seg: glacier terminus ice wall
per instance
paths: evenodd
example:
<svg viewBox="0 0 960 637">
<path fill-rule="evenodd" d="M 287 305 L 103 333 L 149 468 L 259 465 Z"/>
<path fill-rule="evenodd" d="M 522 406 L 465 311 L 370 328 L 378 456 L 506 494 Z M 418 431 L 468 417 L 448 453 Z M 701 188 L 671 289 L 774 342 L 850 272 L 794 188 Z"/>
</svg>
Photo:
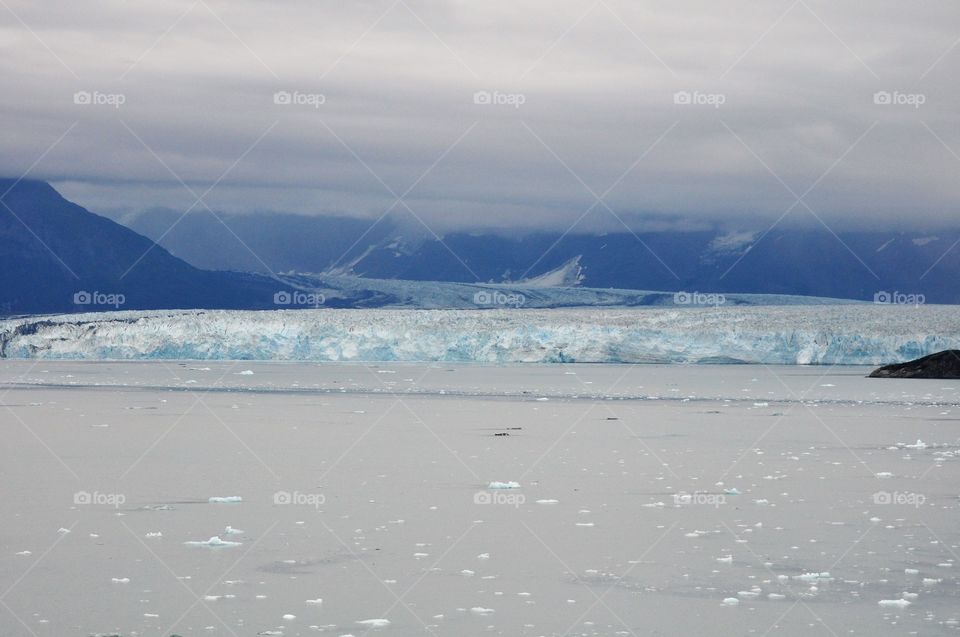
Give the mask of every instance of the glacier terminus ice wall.
<svg viewBox="0 0 960 637">
<path fill-rule="evenodd" d="M 944 349 L 960 347 L 960 310 L 950 306 L 891 306 L 863 305 L 616 309 L 378 310 L 192 311 L 111 312 L 0 320 L 0 356 L 7 358 L 106 359 L 220 359 L 340 361 L 433 361 L 502 363 L 550 363 L 554 362 L 631 363 L 657 362 L 698 363 L 831 364 L 874 365 L 907 360 Z"/>
</svg>

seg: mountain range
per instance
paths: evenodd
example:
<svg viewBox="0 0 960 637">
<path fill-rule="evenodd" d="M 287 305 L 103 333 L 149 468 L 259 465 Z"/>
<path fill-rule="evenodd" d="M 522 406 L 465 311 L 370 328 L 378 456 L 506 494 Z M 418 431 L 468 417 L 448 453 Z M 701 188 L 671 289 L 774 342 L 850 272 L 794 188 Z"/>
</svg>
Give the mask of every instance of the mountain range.
<svg viewBox="0 0 960 637">
<path fill-rule="evenodd" d="M 125 220 L 129 228 L 64 199 L 48 182 L 0 178 L 0 314 L 6 315 L 138 309 L 271 309 L 321 305 L 328 307 L 449 307 L 685 304 L 698 297 L 691 293 L 725 293 L 733 303 L 819 302 L 823 299 L 760 298 L 753 294 L 897 301 L 902 298 L 931 303 L 960 303 L 960 230 L 918 234 L 873 231 L 833 233 L 825 229 L 713 230 L 596 234 L 545 232 L 512 235 L 506 232 L 419 234 L 388 217 L 376 223 L 356 218 L 281 214 L 217 215 L 203 213 L 184 215 L 158 209 Z"/>
<path fill-rule="evenodd" d="M 835 232 L 824 225 L 808 228 L 768 226 L 698 230 L 585 234 L 554 232 L 453 232 L 438 238 L 387 217 L 377 222 L 345 217 L 315 217 L 285 214 L 212 215 L 205 212 L 185 216 L 169 211 L 156 210 L 125 220 L 132 229 L 156 240 L 174 254 L 199 267 L 264 272 L 305 272 L 354 275 L 367 278 L 525 285 L 576 285 L 597 288 L 803 295 L 874 301 L 875 297 L 919 298 L 929 303 L 960 303 L 960 227 L 920 232 L 865 230 Z"/>
</svg>

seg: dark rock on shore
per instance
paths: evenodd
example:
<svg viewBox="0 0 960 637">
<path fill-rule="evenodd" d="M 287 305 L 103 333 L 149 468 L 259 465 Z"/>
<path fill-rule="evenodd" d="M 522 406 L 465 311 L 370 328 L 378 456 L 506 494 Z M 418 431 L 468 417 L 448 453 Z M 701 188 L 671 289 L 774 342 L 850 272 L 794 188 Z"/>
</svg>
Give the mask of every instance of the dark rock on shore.
<svg viewBox="0 0 960 637">
<path fill-rule="evenodd" d="M 916 378 L 939 379 L 960 379 L 960 350 L 946 350 L 908 362 L 880 367 L 872 372 L 868 377 L 875 378 Z"/>
</svg>

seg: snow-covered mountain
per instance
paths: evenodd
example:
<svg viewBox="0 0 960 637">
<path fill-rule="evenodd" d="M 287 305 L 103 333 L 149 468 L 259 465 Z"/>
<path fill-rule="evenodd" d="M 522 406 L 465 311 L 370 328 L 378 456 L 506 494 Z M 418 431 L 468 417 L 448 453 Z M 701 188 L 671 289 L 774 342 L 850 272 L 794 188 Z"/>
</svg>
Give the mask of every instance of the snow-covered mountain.
<svg viewBox="0 0 960 637">
<path fill-rule="evenodd" d="M 264 263 L 273 271 L 324 272 L 373 278 L 430 281 L 520 283 L 532 285 L 581 285 L 598 288 L 789 294 L 870 300 L 886 291 L 923 295 L 928 302 L 960 304 L 960 228 L 906 232 L 864 230 L 835 232 L 820 225 L 812 228 L 770 227 L 598 234 L 455 232 L 442 237 L 418 236 L 388 217 L 376 223 L 347 218 L 286 215 L 223 215 L 228 230 L 208 213 L 190 214 L 165 235 L 179 213 L 155 211 L 127 221 L 134 229 L 158 240 L 174 254 L 201 268 L 265 271 Z"/>
</svg>

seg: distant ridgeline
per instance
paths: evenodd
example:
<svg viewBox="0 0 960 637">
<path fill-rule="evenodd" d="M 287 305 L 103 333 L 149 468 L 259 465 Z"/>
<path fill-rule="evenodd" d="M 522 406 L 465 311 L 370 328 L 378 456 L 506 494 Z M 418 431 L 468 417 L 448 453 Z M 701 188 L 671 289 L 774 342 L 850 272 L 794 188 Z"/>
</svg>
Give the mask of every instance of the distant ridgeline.
<svg viewBox="0 0 960 637">
<path fill-rule="evenodd" d="M 442 239 L 404 240 L 388 221 L 373 227 L 358 219 L 288 215 L 225 216 L 229 231 L 210 214 L 190 214 L 179 222 L 163 213 L 146 213 L 130 221 L 131 229 L 69 202 L 44 181 L 0 179 L 0 315 L 155 309 L 272 309 L 373 307 L 476 308 L 664 305 L 684 308 L 744 304 L 824 303 L 831 296 L 887 304 L 960 303 L 960 250 L 948 250 L 954 236 L 923 237 L 876 233 L 844 234 L 842 242 L 826 231 L 777 231 L 761 238 L 758 233 L 665 232 L 640 235 L 645 247 L 631 234 L 561 236 L 547 233 L 518 236 L 451 234 Z M 274 275 L 290 271 L 316 273 Z"/>
</svg>

